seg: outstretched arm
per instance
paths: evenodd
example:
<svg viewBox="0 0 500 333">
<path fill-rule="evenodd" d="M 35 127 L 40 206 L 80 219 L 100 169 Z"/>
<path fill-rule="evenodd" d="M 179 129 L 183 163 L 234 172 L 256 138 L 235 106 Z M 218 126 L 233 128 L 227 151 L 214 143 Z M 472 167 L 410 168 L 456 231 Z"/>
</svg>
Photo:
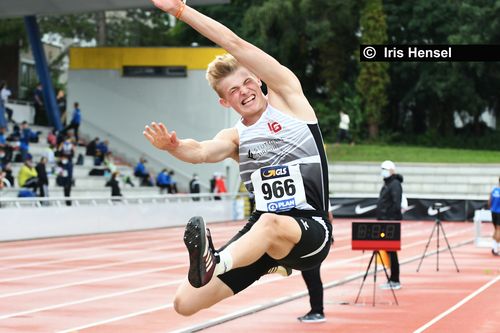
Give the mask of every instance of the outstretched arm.
<svg viewBox="0 0 500 333">
<path fill-rule="evenodd" d="M 178 159 L 190 163 L 214 163 L 219 162 L 227 158 L 232 158 L 238 162 L 238 145 L 237 140 L 238 136 L 236 128 L 225 129 L 219 132 L 213 139 L 200 142 L 192 139 L 178 139 L 175 131 L 169 132 L 162 122 L 158 124 L 153 122 L 150 126 L 146 126 L 145 130 L 142 134 L 157 148 L 166 151 Z"/>
<path fill-rule="evenodd" d="M 275 59 L 257 47 L 239 37 L 228 28 L 216 21 L 200 13 L 194 9 L 182 3 L 181 0 L 151 0 L 156 6 L 164 11 L 176 16 L 206 37 L 223 48 L 231 54 L 245 67 L 266 83 L 271 93 L 277 94 L 287 105 L 290 110 L 294 113 L 305 113 L 306 117 L 314 114 L 307 101 L 303 95 L 302 88 L 298 79 L 289 69 L 283 66 Z M 308 105 L 301 105 L 304 103 Z"/>
</svg>

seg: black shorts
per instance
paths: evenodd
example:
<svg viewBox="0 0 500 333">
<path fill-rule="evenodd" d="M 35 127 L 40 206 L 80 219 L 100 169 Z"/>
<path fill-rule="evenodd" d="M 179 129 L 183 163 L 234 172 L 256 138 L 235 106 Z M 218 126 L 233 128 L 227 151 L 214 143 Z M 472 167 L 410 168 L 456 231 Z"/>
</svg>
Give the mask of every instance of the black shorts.
<svg viewBox="0 0 500 333">
<path fill-rule="evenodd" d="M 322 217 L 298 217 L 292 216 L 301 228 L 302 234 L 299 241 L 284 259 L 276 260 L 265 254 L 259 259 L 251 265 L 234 269 L 218 276 L 232 291 L 236 294 L 245 289 L 266 274 L 270 268 L 281 265 L 298 270 L 308 270 L 317 266 L 325 259 L 329 252 L 332 240 L 332 226 L 329 221 Z M 256 212 L 249 218 L 249 222 L 222 248 L 219 251 L 223 249 L 249 231 L 255 222 L 256 223 L 261 214 Z"/>
<path fill-rule="evenodd" d="M 492 221 L 495 227 L 496 226 L 500 226 L 500 213 L 498 213 L 492 212 Z"/>
</svg>

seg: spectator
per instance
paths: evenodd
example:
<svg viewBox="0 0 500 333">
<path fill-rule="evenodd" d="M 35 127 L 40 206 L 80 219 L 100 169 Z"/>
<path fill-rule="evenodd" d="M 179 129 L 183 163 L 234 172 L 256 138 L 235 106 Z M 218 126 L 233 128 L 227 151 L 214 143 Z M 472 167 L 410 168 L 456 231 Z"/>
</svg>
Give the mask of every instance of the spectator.
<svg viewBox="0 0 500 333">
<path fill-rule="evenodd" d="M 109 141 L 107 140 L 106 140 L 99 142 L 96 146 L 96 153 L 94 159 L 94 166 L 100 166 L 104 160 L 105 155 L 106 155 L 109 150 Z"/>
<path fill-rule="evenodd" d="M 3 166 L 4 178 L 4 182 L 7 181 L 8 181 L 8 183 L 9 187 L 13 187 L 15 183 L 15 181 L 12 170 L 12 166 L 11 163 L 8 163 Z"/>
<path fill-rule="evenodd" d="M 47 197 L 49 196 L 48 191 L 48 187 L 49 183 L 46 168 L 47 161 L 46 157 L 41 157 L 39 162 L 36 166 L 35 168 L 37 172 L 38 176 L 38 185 L 39 189 L 40 197 Z"/>
<path fill-rule="evenodd" d="M 4 165 L 5 165 L 10 161 L 7 161 L 5 149 L 3 146 L 0 146 L 0 170 L 3 169 Z"/>
<path fill-rule="evenodd" d="M 200 192 L 200 182 L 197 174 L 193 174 L 193 176 L 189 183 L 189 189 L 191 194 L 199 194 Z M 201 199 L 198 197 L 193 197 L 193 201 L 198 201 Z"/>
<path fill-rule="evenodd" d="M 216 180 L 218 173 L 214 173 L 212 177 L 209 182 L 210 184 L 210 193 L 215 193 L 216 187 Z M 214 200 L 220 200 L 220 197 L 216 196 L 214 196 Z"/>
<path fill-rule="evenodd" d="M 499 256 L 500 236 L 500 177 L 499 182 L 497 186 L 493 188 L 488 201 L 488 205 L 490 208 L 492 216 L 492 220 L 494 227 L 492 254 L 495 256 Z"/>
<path fill-rule="evenodd" d="M 172 169 L 169 173 L 170 181 L 170 187 L 171 189 L 169 193 L 176 194 L 178 193 L 177 184 L 175 179 L 174 178 L 175 173 Z"/>
<path fill-rule="evenodd" d="M 67 102 L 64 90 L 60 89 L 57 94 L 56 100 L 58 105 L 60 114 L 61 123 L 65 128 L 67 121 L 67 112 L 66 114 L 67 108 Z"/>
<path fill-rule="evenodd" d="M 49 145 L 44 151 L 43 156 L 46 158 L 47 164 L 49 167 L 50 173 L 54 173 L 55 168 L 56 164 L 55 153 L 54 148 L 55 146 L 51 144 L 49 144 Z"/>
<path fill-rule="evenodd" d="M 73 183 L 73 166 L 72 162 L 69 157 L 62 155 L 56 169 L 56 175 L 57 173 L 56 181 L 57 185 L 63 187 L 64 195 L 66 197 L 71 197 L 71 191 Z M 72 202 L 69 200 L 67 200 L 66 203 L 67 206 L 71 206 Z"/>
<path fill-rule="evenodd" d="M 215 193 L 221 194 L 223 193 L 227 193 L 227 191 L 225 181 L 225 177 L 221 174 L 217 174 L 215 181 Z"/>
<path fill-rule="evenodd" d="M 110 187 L 111 187 L 111 196 L 114 197 L 121 197 L 122 195 L 118 179 L 119 173 L 120 172 L 117 171 L 113 172 L 110 178 L 107 182 L 105 186 Z"/>
<path fill-rule="evenodd" d="M 0 167 L 0 190 L 1 190 L 6 186 L 5 179 L 5 173 Z M 1 208 L 1 204 L 0 206 Z"/>
<path fill-rule="evenodd" d="M 149 180 L 149 173 L 145 165 L 148 161 L 143 157 L 141 157 L 138 163 L 134 169 L 134 176 L 135 176 L 141 179 L 140 186 L 148 186 Z"/>
<path fill-rule="evenodd" d="M 41 83 L 38 83 L 34 91 L 33 96 L 33 101 L 35 109 L 35 117 L 34 122 L 36 125 L 40 125 L 45 126 L 48 124 L 47 119 L 45 112 L 44 105 L 43 89 Z"/>
<path fill-rule="evenodd" d="M 2 81 L 1 83 L 0 81 L 0 99 L 1 99 L 0 103 L 2 103 L 6 113 L 7 113 L 9 123 L 10 122 L 15 123 L 13 120 L 13 111 L 12 109 L 7 107 L 8 100 L 12 93 L 11 92 L 8 88 L 7 86 L 7 82 L 6 81 Z"/>
<path fill-rule="evenodd" d="M 4 133 L 5 133 L 5 129 L 4 127 L 0 127 L 0 168 L 12 160 L 13 150 L 14 150 L 12 146 L 7 143 Z"/>
<path fill-rule="evenodd" d="M 99 137 L 96 137 L 87 144 L 86 149 L 86 156 L 91 156 L 95 157 L 96 156 L 97 146 L 99 142 Z"/>
<path fill-rule="evenodd" d="M 21 130 L 19 126 L 17 124 L 13 126 L 13 129 L 11 133 L 7 136 L 6 141 L 11 142 L 15 142 L 20 141 L 21 137 Z M 5 130 L 7 129 L 4 126 Z"/>
<path fill-rule="evenodd" d="M 76 148 L 71 137 L 69 135 L 67 136 L 66 136 L 64 140 L 59 146 L 56 155 L 61 158 L 63 157 L 67 158 L 72 163 Z"/>
<path fill-rule="evenodd" d="M 156 180 L 156 184 L 160 189 L 160 194 L 168 193 L 172 193 L 171 186 L 171 178 L 169 173 L 167 169 L 165 168 L 159 173 L 158 174 Z"/>
<path fill-rule="evenodd" d="M 394 220 L 398 221 L 402 220 L 401 205 L 403 192 L 401 184 L 403 181 L 403 176 L 396 173 L 396 165 L 391 161 L 384 161 L 381 165 L 382 170 L 381 174 L 384 184 L 381 190 L 377 204 L 377 220 Z M 390 269 L 391 273 L 388 282 L 380 286 L 381 289 L 401 289 L 400 278 L 400 272 L 397 252 L 393 251 L 387 251 L 390 259 Z"/>
<path fill-rule="evenodd" d="M 349 131 L 349 127 L 350 119 L 348 114 L 343 111 L 340 111 L 340 115 L 339 130 L 337 136 L 336 142 L 337 146 L 339 144 L 345 139 L 352 145 L 354 144 L 354 141 L 353 141 Z"/>
<path fill-rule="evenodd" d="M 104 164 L 108 171 L 112 174 L 116 172 L 117 172 L 117 168 L 114 162 L 114 159 L 112 155 L 112 152 L 108 151 L 105 156 L 104 159 Z"/>
<path fill-rule="evenodd" d="M 54 129 L 55 130 L 50 131 L 47 136 L 47 143 L 51 145 L 55 146 L 59 145 L 57 143 L 57 137 L 56 132 L 58 132 Z"/>
<path fill-rule="evenodd" d="M 78 102 L 74 102 L 74 108 L 72 118 L 70 124 L 64 128 L 63 132 L 67 132 L 70 128 L 74 130 L 74 136 L 76 141 L 76 145 L 80 144 L 79 143 L 79 129 L 81 122 L 81 113 Z"/>
<path fill-rule="evenodd" d="M 20 187 L 27 188 L 31 188 L 35 193 L 37 189 L 39 182 L 38 177 L 38 173 L 33 165 L 32 156 L 28 154 L 25 160 L 23 165 L 20 169 L 18 175 L 18 183 Z"/>
<path fill-rule="evenodd" d="M 39 141 L 39 134 L 42 132 L 36 132 L 32 131 L 27 122 L 28 121 L 23 121 L 21 124 L 21 140 L 25 140 L 29 143 L 38 143 Z"/>
</svg>

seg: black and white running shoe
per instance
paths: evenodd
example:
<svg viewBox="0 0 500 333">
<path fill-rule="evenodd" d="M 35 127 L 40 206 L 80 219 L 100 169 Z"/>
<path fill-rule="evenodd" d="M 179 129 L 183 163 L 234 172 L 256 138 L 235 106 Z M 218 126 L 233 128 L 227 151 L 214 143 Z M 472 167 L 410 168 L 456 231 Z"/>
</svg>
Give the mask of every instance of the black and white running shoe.
<svg viewBox="0 0 500 333">
<path fill-rule="evenodd" d="M 197 216 L 191 218 L 187 224 L 184 235 L 184 242 L 189 252 L 190 264 L 188 279 L 191 285 L 196 288 L 199 288 L 207 284 L 211 279 L 213 277 L 218 257 L 215 255 L 215 251 L 212 242 L 210 234 L 202 217 Z"/>
</svg>

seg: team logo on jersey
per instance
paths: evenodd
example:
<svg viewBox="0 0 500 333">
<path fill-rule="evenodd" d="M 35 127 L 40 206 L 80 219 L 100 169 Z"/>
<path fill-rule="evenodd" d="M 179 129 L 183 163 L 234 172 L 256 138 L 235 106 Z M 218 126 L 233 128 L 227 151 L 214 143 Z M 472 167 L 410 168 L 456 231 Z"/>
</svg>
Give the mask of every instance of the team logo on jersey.
<svg viewBox="0 0 500 333">
<path fill-rule="evenodd" d="M 268 122 L 268 127 L 271 132 L 275 134 L 282 130 L 282 126 L 277 122 L 276 121 L 272 122 Z"/>
<path fill-rule="evenodd" d="M 261 169 L 261 177 L 263 180 L 282 177 L 286 177 L 290 175 L 289 171 L 288 166 L 273 166 L 269 167 L 266 167 Z"/>
</svg>

